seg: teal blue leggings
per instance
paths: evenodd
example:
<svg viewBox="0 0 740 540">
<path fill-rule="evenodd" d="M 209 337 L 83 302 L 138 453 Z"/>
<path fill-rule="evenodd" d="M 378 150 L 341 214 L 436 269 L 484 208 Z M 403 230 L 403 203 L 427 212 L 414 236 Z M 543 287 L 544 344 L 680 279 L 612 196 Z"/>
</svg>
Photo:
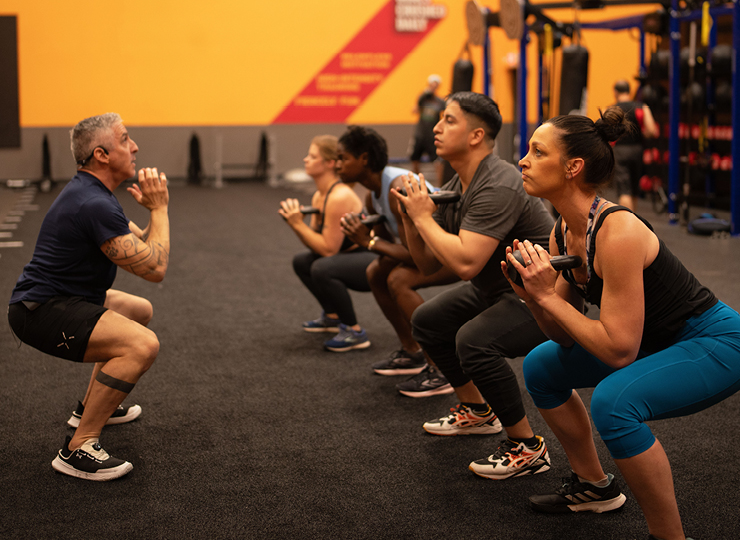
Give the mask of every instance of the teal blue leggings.
<svg viewBox="0 0 740 540">
<path fill-rule="evenodd" d="M 716 404 L 740 390 L 740 314 L 720 302 L 703 314 L 688 320 L 673 344 L 654 354 L 642 354 L 629 366 L 619 369 L 609 367 L 579 345 L 564 347 L 550 341 L 538 346 L 525 358 L 523 367 L 526 386 L 538 409 L 553 409 L 565 403 L 577 388 L 594 388 L 591 403 L 591 417 L 613 458 L 620 459 L 636 456 L 649 449 L 656 440 L 645 421 L 690 415 Z"/>
</svg>

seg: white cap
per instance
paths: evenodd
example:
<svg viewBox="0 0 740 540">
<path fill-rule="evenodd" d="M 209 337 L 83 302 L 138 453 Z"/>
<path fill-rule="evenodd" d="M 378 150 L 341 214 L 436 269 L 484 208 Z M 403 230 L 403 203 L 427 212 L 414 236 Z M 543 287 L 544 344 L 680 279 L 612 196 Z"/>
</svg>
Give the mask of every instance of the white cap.
<svg viewBox="0 0 740 540">
<path fill-rule="evenodd" d="M 428 84 L 436 83 L 439 84 L 441 83 L 441 78 L 438 74 L 433 74 L 428 76 Z"/>
</svg>

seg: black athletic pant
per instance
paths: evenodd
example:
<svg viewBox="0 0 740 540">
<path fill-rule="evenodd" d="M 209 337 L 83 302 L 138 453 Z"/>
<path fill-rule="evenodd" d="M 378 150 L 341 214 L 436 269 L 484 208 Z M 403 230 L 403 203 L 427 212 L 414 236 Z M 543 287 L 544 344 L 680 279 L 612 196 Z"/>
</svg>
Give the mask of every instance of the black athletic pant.
<svg viewBox="0 0 740 540">
<path fill-rule="evenodd" d="M 379 255 L 365 250 L 358 250 L 350 252 L 342 252 L 329 257 L 323 257 L 311 251 L 297 254 L 293 260 L 293 268 L 300 279 L 318 301 L 325 313 L 336 313 L 343 324 L 350 326 L 358 324 L 348 289 L 366 293 L 371 290 L 366 274 L 367 266 Z"/>
<path fill-rule="evenodd" d="M 526 305 L 511 291 L 503 293 L 493 301 L 486 300 L 478 289 L 468 281 L 457 287 L 447 290 L 427 301 L 416 309 L 412 318 L 413 336 L 434 361 L 453 387 L 460 387 L 472 380 L 504 426 L 511 426 L 526 417 L 516 376 L 506 359 L 524 356 L 546 339 Z"/>
</svg>

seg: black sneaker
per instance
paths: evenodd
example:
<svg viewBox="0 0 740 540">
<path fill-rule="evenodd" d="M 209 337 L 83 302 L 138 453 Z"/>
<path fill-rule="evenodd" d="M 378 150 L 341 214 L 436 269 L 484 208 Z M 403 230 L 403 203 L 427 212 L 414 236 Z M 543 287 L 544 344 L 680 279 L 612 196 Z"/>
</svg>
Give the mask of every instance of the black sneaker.
<svg viewBox="0 0 740 540">
<path fill-rule="evenodd" d="M 427 365 L 421 372 L 406 381 L 396 385 L 397 390 L 402 394 L 411 397 L 417 398 L 454 393 L 454 389 L 443 375 L 435 366 Z"/>
<path fill-rule="evenodd" d="M 372 368 L 374 372 L 380 375 L 415 375 L 421 372 L 427 364 L 425 355 L 422 350 L 416 353 L 410 353 L 402 349 L 393 352 L 387 360 L 373 364 Z"/>
<path fill-rule="evenodd" d="M 130 472 L 134 468 L 131 463 L 111 457 L 101 448 L 98 439 L 89 439 L 78 450 L 72 451 L 68 448 L 71 437 L 67 436 L 64 445 L 52 463 L 52 467 L 58 472 L 79 478 L 96 481 L 104 481 L 116 479 Z"/>
<path fill-rule="evenodd" d="M 107 421 L 105 425 L 113 425 L 131 422 L 140 416 L 142 409 L 139 405 L 133 405 L 128 407 L 119 406 Z M 77 407 L 73 412 L 67 423 L 70 427 L 75 428 L 79 427 L 80 420 L 84 411 L 84 406 L 79 401 Z"/>
<path fill-rule="evenodd" d="M 576 474 L 572 473 L 571 478 L 563 478 L 563 486 L 553 494 L 534 495 L 529 498 L 532 508 L 537 511 L 547 513 L 561 513 L 587 511 L 602 513 L 620 509 L 626 501 L 625 495 L 621 493 L 616 480 L 612 474 L 608 474 L 610 481 L 608 486 L 601 488 L 586 482 L 581 482 Z"/>
</svg>

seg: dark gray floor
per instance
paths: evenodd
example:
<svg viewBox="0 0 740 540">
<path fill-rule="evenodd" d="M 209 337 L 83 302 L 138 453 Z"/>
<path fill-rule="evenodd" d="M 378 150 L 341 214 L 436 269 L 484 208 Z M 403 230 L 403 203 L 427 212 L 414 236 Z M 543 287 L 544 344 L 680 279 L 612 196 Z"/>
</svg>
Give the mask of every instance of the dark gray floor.
<svg viewBox="0 0 740 540">
<path fill-rule="evenodd" d="M 290 258 L 302 246 L 276 213 L 278 202 L 287 196 L 304 197 L 303 191 L 243 182 L 217 190 L 174 185 L 171 191 L 172 253 L 170 270 L 163 284 L 149 284 L 120 271 L 116 287 L 150 298 L 156 311 L 151 325 L 162 343 L 159 359 L 129 397 L 145 409 L 141 418 L 131 424 L 105 428 L 101 441 L 108 452 L 131 461 L 135 468 L 126 478 L 108 483 L 92 483 L 56 474 L 49 465 L 69 430 L 64 423 L 86 387 L 89 368 L 43 356 L 27 346 L 18 347 L 5 323 L 0 335 L 1 439 L 4 443 L 0 461 L 0 538 L 286 538 L 645 539 L 648 532 L 636 503 L 630 498 L 623 511 L 609 515 L 542 516 L 531 511 L 525 502 L 529 494 L 552 490 L 569 471 L 564 455 L 525 393 L 525 403 L 535 430 L 548 439 L 554 470 L 534 477 L 495 482 L 473 476 L 466 464 L 493 452 L 499 438 L 436 437 L 423 433 L 422 422 L 443 415 L 455 402 L 451 396 L 411 400 L 394 391 L 398 378 L 374 376 L 368 367 L 396 347 L 395 336 L 369 294 L 354 294 L 356 309 L 374 344 L 369 350 L 341 355 L 322 351 L 322 337 L 301 332 L 299 322 L 317 316 L 318 307 L 290 270 Z M 686 533 L 696 539 L 736 538 L 740 518 L 740 496 L 737 491 L 740 396 L 694 416 L 651 423 L 671 459 Z M 734 309 L 740 308 L 739 239 L 692 237 L 660 216 L 646 214 L 668 245 L 705 284 Z M 7 296 L 30 253 L 43 215 L 60 188 L 35 197 L 39 212 L 26 212 L 15 238 L 25 241 L 24 248 L 0 250 L 0 288 Z M 144 222 L 146 215 L 123 190 L 117 193 L 131 219 Z M 608 471 L 617 472 L 600 441 L 596 443 Z M 521 359 L 514 359 L 511 364 L 521 376 Z M 0 197 L 7 202 L 11 194 L 0 187 Z"/>
</svg>

